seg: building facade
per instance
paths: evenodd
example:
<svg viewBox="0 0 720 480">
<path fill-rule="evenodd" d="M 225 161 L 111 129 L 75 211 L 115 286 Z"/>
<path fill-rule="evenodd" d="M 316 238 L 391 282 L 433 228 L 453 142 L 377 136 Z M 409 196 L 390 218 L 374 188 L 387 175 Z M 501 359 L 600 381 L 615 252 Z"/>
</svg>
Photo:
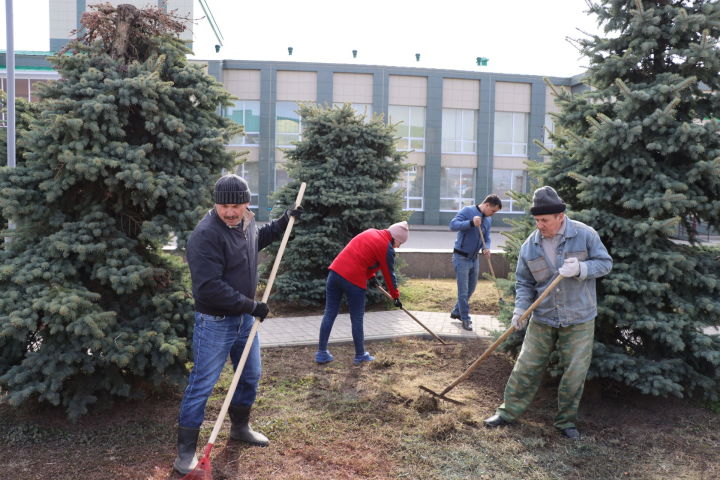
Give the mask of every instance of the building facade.
<svg viewBox="0 0 720 480">
<path fill-rule="evenodd" d="M 227 148 L 243 152 L 245 162 L 236 171 L 248 180 L 252 192 L 251 205 L 260 220 L 267 220 L 272 206 L 271 193 L 288 182 L 285 151 L 302 138 L 302 121 L 297 112 L 298 103 L 306 102 L 326 106 L 348 103 L 358 112 L 368 116 L 381 114 L 386 121 L 396 126 L 397 148 L 406 151 L 409 168 L 394 185 L 404 196 L 404 208 L 412 212 L 410 223 L 445 226 L 462 206 L 480 202 L 487 194 L 494 193 L 503 199 L 504 208 L 496 217 L 496 226 L 508 218 L 523 213 L 506 193 L 510 191 L 526 192 L 527 186 L 527 162 L 542 161 L 536 140 L 547 143 L 547 132 L 553 129 L 551 113 L 557 111 L 552 92 L 541 77 L 483 72 L 366 65 L 229 60 L 203 61 L 208 70 L 235 98 L 233 106 L 221 109 L 221 113 L 244 126 L 244 133 L 232 139 Z M 33 88 L 36 82 L 58 78 L 45 58 L 50 52 L 17 52 L 16 95 L 34 101 Z M 577 78 L 549 78 L 553 84 L 562 88 L 584 88 Z M 0 86 L 7 91 L 4 52 L 0 57 Z"/>
<path fill-rule="evenodd" d="M 407 151 L 407 162 L 411 165 L 394 186 L 403 192 L 405 209 L 412 212 L 411 223 L 445 226 L 462 206 L 480 202 L 487 194 L 496 193 L 503 199 L 504 207 L 497 219 L 501 220 L 522 213 L 507 194 L 510 190 L 524 192 L 527 187 L 527 161 L 542 161 L 535 139 L 544 142 L 553 127 L 551 113 L 557 111 L 552 92 L 541 77 L 480 72 L 348 64 L 332 64 L 222 60 L 206 62 L 208 70 L 236 99 L 233 106 L 223 109 L 223 114 L 243 125 L 246 133 L 233 139 L 228 148 L 244 152 L 246 161 L 237 172 L 247 178 L 253 193 L 252 204 L 261 219 L 266 219 L 268 210 L 272 207 L 269 195 L 288 181 L 284 167 L 286 150 L 302 138 L 302 120 L 296 112 L 299 103 L 310 103 L 326 106 L 348 103 L 359 113 L 370 116 L 379 114 L 396 127 L 398 149 Z M 549 78 L 553 84 L 562 88 L 579 87 L 578 78 Z"/>
</svg>

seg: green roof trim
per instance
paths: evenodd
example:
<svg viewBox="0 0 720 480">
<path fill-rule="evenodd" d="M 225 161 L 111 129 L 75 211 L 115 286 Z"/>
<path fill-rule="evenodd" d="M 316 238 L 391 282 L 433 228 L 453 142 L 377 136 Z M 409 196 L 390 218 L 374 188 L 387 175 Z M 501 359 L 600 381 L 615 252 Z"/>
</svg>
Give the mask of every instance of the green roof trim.
<svg viewBox="0 0 720 480">
<path fill-rule="evenodd" d="M 56 54 L 56 52 L 50 51 L 20 51 L 16 50 L 14 55 L 20 55 L 41 56 L 52 56 Z M 8 52 L 5 50 L 0 50 L 0 53 L 2 53 L 6 54 Z"/>
<path fill-rule="evenodd" d="M 31 71 L 54 71 L 53 67 L 47 66 L 19 66 L 15 65 L 15 70 Z M 5 65 L 0 65 L 0 69 L 5 69 L 8 67 Z"/>
</svg>

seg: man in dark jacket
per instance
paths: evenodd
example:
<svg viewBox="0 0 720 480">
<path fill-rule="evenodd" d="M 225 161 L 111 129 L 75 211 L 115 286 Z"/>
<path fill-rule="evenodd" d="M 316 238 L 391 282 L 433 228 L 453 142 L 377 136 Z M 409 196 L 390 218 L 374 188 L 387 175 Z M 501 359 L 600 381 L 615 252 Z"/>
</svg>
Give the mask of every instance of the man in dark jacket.
<svg viewBox="0 0 720 480">
<path fill-rule="evenodd" d="M 178 454 L 173 467 L 183 475 L 195 468 L 197 461 L 195 454 L 200 427 L 203 421 L 206 403 L 229 355 L 236 369 L 256 316 L 262 321 L 270 312 L 266 304 L 255 300 L 257 277 L 258 251 L 282 237 L 290 215 L 299 217 L 302 208 L 287 211 L 283 216 L 258 229 L 253 214 L 249 209 L 250 193 L 246 180 L 236 175 L 230 174 L 221 177 L 216 183 L 213 194 L 214 206 L 198 224 L 190 236 L 187 247 L 187 260 L 191 271 L 193 295 L 195 302 L 195 324 L 193 336 L 193 349 L 194 363 L 181 404 L 178 420 Z M 229 438 L 263 446 L 268 445 L 268 438 L 249 427 L 250 408 L 254 402 L 261 373 L 260 343 L 256 335 L 229 408 L 232 425 Z"/>
</svg>

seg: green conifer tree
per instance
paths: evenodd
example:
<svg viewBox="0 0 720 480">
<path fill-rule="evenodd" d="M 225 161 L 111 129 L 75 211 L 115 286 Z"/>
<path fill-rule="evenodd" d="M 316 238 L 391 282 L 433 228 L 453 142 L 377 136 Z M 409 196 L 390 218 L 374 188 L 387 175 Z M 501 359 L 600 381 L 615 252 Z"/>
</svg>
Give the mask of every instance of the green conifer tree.
<svg viewBox="0 0 720 480">
<path fill-rule="evenodd" d="M 604 37 L 591 36 L 578 42 L 591 67 L 583 81 L 593 89 L 579 96 L 556 88 L 562 112 L 556 117 L 555 147 L 543 173 L 541 183 L 554 186 L 571 208 L 569 216 L 597 229 L 614 260 L 613 271 L 598 283 L 599 312 L 591 376 L 620 382 L 648 394 L 685 396 L 700 393 L 712 398 L 720 391 L 720 338 L 704 334 L 703 328 L 720 324 L 720 265 L 717 252 L 697 244 L 691 225 L 694 219 L 717 229 L 720 225 L 720 76 L 720 50 L 720 1 L 642 0 L 602 0 L 589 5 L 604 30 Z M 672 240 L 679 222 L 690 232 L 690 245 Z"/>
<path fill-rule="evenodd" d="M 15 118 L 16 138 L 21 137 L 28 128 L 31 120 L 39 115 L 40 109 L 36 103 L 32 103 L 22 98 L 16 98 L 15 113 Z M 7 154 L 7 128 L 0 128 L 0 167 L 6 166 L 8 161 Z M 0 92 L 0 111 L 7 114 L 7 103 L 6 105 L 7 96 L 5 92 Z M 18 145 L 16 140 L 16 154 L 15 162 L 22 161 L 22 157 L 23 151 L 22 144 Z M 0 213 L 0 230 L 5 230 L 8 226 L 8 220 L 2 216 L 1 210 Z M 4 248 L 4 236 L 0 240 L 0 248 Z"/>
<path fill-rule="evenodd" d="M 294 228 L 294 239 L 288 243 L 275 283 L 273 294 L 275 298 L 307 305 L 318 304 L 324 301 L 326 280 L 330 263 L 354 236 L 369 228 L 384 228 L 407 217 L 402 211 L 400 195 L 389 190 L 404 167 L 403 160 L 406 154 L 396 151 L 394 126 L 384 124 L 380 115 L 369 119 L 355 113 L 349 105 L 331 108 L 303 105 L 299 110 L 303 123 L 302 139 L 295 148 L 287 151 L 287 169 L 292 180 L 275 194 L 276 215 L 294 203 L 301 182 L 308 184 L 302 202 L 305 212 Z M 268 247 L 272 261 L 277 249 Z M 376 292 L 370 301 L 378 300 L 381 295 Z"/>
<path fill-rule="evenodd" d="M 143 393 L 145 385 L 182 384 L 189 355 L 187 346 L 192 324 L 192 301 L 184 276 L 187 270 L 180 260 L 161 252 L 171 234 L 190 231 L 210 203 L 212 183 L 222 168 L 231 166 L 233 158 L 223 147 L 233 132 L 216 108 L 228 102 L 229 94 L 199 65 L 188 64 L 185 57 L 189 50 L 176 36 L 184 27 L 180 20 L 155 8 L 138 10 L 131 6 L 103 4 L 83 17 L 84 37 L 50 59 L 62 78 L 41 88 L 42 112 L 22 138 L 24 157 L 15 169 L 0 168 L 1 213 L 18 224 L 8 248 L 0 255 L 0 388 L 13 406 L 31 400 L 63 406 L 72 418 L 85 413 L 89 405 L 117 396 L 134 397 Z"/>
</svg>

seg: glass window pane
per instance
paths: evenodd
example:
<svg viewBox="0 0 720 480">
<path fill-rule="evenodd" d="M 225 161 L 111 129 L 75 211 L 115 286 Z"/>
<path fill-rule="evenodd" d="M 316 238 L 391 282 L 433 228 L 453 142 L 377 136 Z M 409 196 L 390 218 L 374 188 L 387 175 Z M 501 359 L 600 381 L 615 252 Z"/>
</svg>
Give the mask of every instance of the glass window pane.
<svg viewBox="0 0 720 480">
<path fill-rule="evenodd" d="M 281 189 L 284 185 L 288 184 L 290 179 L 286 169 L 283 164 L 275 164 L 275 190 Z"/>
<path fill-rule="evenodd" d="M 514 124 L 513 141 L 520 143 L 526 143 L 527 141 L 528 115 L 524 113 L 514 113 Z"/>
<path fill-rule="evenodd" d="M 494 153 L 497 155 L 510 155 L 513 153 L 512 149 L 512 145 L 509 143 L 497 143 L 495 144 Z"/>
<path fill-rule="evenodd" d="M 244 125 L 246 133 L 258 133 L 260 130 L 260 113 L 259 102 L 245 102 L 245 121 Z"/>
<path fill-rule="evenodd" d="M 457 201 L 453 199 L 447 199 L 441 198 L 440 201 L 440 210 L 449 211 L 455 211 L 459 210 Z"/>
<path fill-rule="evenodd" d="M 422 197 L 424 188 L 423 167 L 417 167 L 408 173 L 408 195 L 412 197 Z"/>
<path fill-rule="evenodd" d="M 470 141 L 475 142 L 476 140 L 477 129 L 476 128 L 476 111 L 463 110 L 462 135 L 462 139 L 466 141 Z"/>
<path fill-rule="evenodd" d="M 495 112 L 494 138 L 495 142 L 512 142 L 512 133 L 513 127 L 512 114 L 507 112 Z"/>
<path fill-rule="evenodd" d="M 507 191 L 511 190 L 512 186 L 511 182 L 512 180 L 511 174 L 511 170 L 507 170 L 495 169 L 493 172 L 493 192 L 497 195 L 502 199 L 508 198 L 506 194 Z"/>
</svg>

